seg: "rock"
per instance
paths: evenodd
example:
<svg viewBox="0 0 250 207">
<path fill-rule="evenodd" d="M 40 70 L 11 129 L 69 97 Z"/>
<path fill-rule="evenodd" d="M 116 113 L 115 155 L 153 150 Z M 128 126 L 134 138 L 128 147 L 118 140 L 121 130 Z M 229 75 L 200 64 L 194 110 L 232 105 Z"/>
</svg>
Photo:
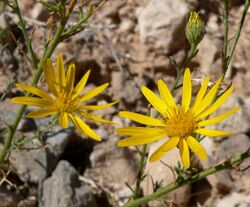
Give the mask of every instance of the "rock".
<svg viewBox="0 0 250 207">
<path fill-rule="evenodd" d="M 172 1 L 166 0 L 159 1 L 157 0 L 152 0 L 148 2 L 147 6 L 143 9 L 139 15 L 138 20 L 138 25 L 142 42 L 148 42 L 151 38 L 155 43 L 155 48 L 167 48 L 167 53 L 171 53 L 177 49 L 180 49 L 181 45 L 185 42 L 185 26 L 184 21 L 188 14 L 189 9 L 187 3 L 181 0 Z"/>
<path fill-rule="evenodd" d="M 76 170 L 66 161 L 60 161 L 50 177 L 46 179 L 43 183 L 42 190 L 42 196 L 41 201 L 39 206 L 48 207 L 76 207 L 97 207 L 97 205 L 94 196 L 91 192 L 88 186 L 82 184 L 78 178 L 78 174 Z"/>
<path fill-rule="evenodd" d="M 248 98 L 243 99 L 237 96 L 238 95 L 234 92 L 229 99 L 212 115 L 215 116 L 221 114 L 235 107 L 240 107 L 240 110 L 235 113 L 231 116 L 217 124 L 212 127 L 218 130 L 222 130 L 226 131 L 231 132 L 234 134 L 241 133 L 248 133 L 250 132 L 250 128 L 249 124 L 250 120 L 250 99 Z M 214 139 L 218 141 L 219 138 Z"/>
<path fill-rule="evenodd" d="M 70 137 L 70 133 L 69 130 L 62 130 L 58 127 L 54 133 L 48 135 L 46 148 L 43 143 L 37 139 L 31 141 L 24 145 L 25 149 L 22 150 L 18 149 L 11 151 L 10 160 L 16 170 L 16 172 L 21 180 L 25 182 L 30 182 L 37 183 L 46 177 L 51 171 L 54 167 L 60 156 L 63 152 L 65 148 Z"/>
<path fill-rule="evenodd" d="M 116 192 L 113 194 L 117 197 L 116 201 L 108 201 L 114 203 L 114 207 L 118 205 L 118 200 L 123 201 L 127 201 L 131 194 L 126 191 L 125 181 L 127 182 L 132 186 L 136 180 L 137 164 L 137 160 L 134 154 L 127 148 L 117 148 L 115 145 L 115 140 L 107 142 L 103 142 L 94 146 L 94 149 L 90 157 L 91 164 L 91 168 L 86 169 L 84 176 L 92 180 L 96 183 L 101 186 L 105 189 L 107 189 L 111 192 Z M 117 192 L 121 192 L 117 194 Z"/>
<path fill-rule="evenodd" d="M 147 195 L 153 192 L 152 180 L 155 182 L 162 182 L 162 186 L 164 186 L 171 183 L 175 181 L 175 177 L 173 177 L 177 175 L 172 173 L 174 172 L 161 162 L 159 161 L 152 163 L 148 162 L 146 166 L 145 172 L 148 176 L 145 179 L 143 183 L 143 189 L 144 195 Z M 179 207 L 183 207 L 187 206 L 188 203 L 191 195 L 191 189 L 190 185 L 186 185 L 174 191 L 173 191 L 166 195 L 166 200 L 172 200 L 175 205 Z M 167 152 L 161 160 L 169 166 L 173 167 L 176 166 L 179 161 L 180 161 L 179 151 L 177 148 Z M 149 152 L 149 156 L 163 143 L 161 140 L 160 142 L 153 144 L 150 145 Z M 151 202 L 149 207 L 163 207 L 166 205 L 159 203 L 161 202 Z"/>
<path fill-rule="evenodd" d="M 233 192 L 233 193 L 219 200 L 215 205 L 215 207 L 246 207 L 250 206 L 250 197 L 249 195 L 245 195 L 241 193 L 237 193 Z"/>
</svg>

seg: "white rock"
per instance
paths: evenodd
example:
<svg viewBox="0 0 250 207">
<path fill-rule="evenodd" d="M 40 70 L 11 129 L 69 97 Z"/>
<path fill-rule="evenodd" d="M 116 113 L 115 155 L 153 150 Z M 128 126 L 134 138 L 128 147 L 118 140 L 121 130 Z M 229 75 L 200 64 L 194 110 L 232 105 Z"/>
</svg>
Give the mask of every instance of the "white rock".
<svg viewBox="0 0 250 207">
<path fill-rule="evenodd" d="M 146 43 L 150 39 L 154 39 L 156 48 L 162 48 L 160 47 L 168 48 L 168 53 L 175 48 L 170 48 L 170 44 L 174 42 L 174 47 L 177 48 L 184 42 L 185 38 L 185 27 L 184 20 L 187 16 L 189 11 L 186 1 L 178 0 L 173 1 L 167 0 L 151 0 L 145 8 L 141 12 L 138 18 L 138 22 L 141 40 Z M 177 32 L 181 30 L 183 32 Z"/>
</svg>

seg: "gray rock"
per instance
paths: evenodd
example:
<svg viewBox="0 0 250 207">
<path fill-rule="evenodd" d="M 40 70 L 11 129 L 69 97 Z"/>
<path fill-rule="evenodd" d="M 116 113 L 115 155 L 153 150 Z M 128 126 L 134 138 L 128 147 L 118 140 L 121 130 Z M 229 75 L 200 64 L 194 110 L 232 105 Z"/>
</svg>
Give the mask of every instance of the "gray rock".
<svg viewBox="0 0 250 207">
<path fill-rule="evenodd" d="M 118 206 L 119 200 L 122 204 L 125 201 L 127 201 L 131 194 L 124 192 L 125 182 L 127 182 L 132 186 L 136 180 L 137 164 L 137 160 L 134 154 L 130 149 L 126 148 L 117 148 L 115 145 L 114 140 L 107 142 L 103 142 L 99 144 L 95 145 L 92 153 L 90 157 L 91 164 L 91 168 L 86 169 L 84 176 L 89 179 L 92 180 L 104 189 L 107 189 L 102 193 L 106 194 L 109 192 L 107 196 L 110 200 L 108 202 L 114 204 L 111 206 Z M 121 193 L 114 193 L 119 192 Z"/>
<path fill-rule="evenodd" d="M 70 137 L 70 130 L 63 130 L 58 127 L 56 131 L 49 135 L 47 141 L 47 146 L 44 146 L 44 143 L 36 139 L 25 144 L 25 149 L 19 150 L 21 149 L 11 150 L 10 160 L 12 164 L 13 164 L 20 179 L 25 182 L 32 182 L 37 183 L 46 177 L 51 171 L 54 167 L 60 156 L 63 152 L 65 148 Z"/>
<path fill-rule="evenodd" d="M 250 131 L 250 124 L 249 126 L 250 118 L 250 100 L 249 98 L 245 98 L 243 99 L 239 97 L 233 93 L 233 94 L 214 114 L 214 116 L 221 114 L 235 107 L 239 106 L 240 110 L 231 116 L 219 123 L 214 126 L 215 129 L 227 131 L 234 133 L 232 134 L 241 133 L 249 133 Z"/>
<path fill-rule="evenodd" d="M 147 6 L 143 9 L 139 15 L 138 19 L 138 23 L 140 34 L 141 40 L 144 42 L 148 42 L 149 38 L 154 40 L 156 48 L 168 48 L 168 54 L 183 44 L 185 40 L 185 32 L 183 32 L 185 28 L 184 20 L 187 16 L 188 12 L 188 6 L 186 2 L 181 0 L 172 1 L 166 0 L 152 0 L 148 2 Z"/>
<path fill-rule="evenodd" d="M 216 203 L 215 207 L 249 207 L 250 205 L 250 196 L 238 193 L 233 193 L 221 199 Z"/>
<path fill-rule="evenodd" d="M 50 177 L 44 181 L 42 189 L 42 197 L 39 206 L 44 207 L 97 207 L 95 199 L 88 186 L 83 185 L 78 178 L 78 174 L 76 170 L 66 161 L 60 161 Z"/>
</svg>

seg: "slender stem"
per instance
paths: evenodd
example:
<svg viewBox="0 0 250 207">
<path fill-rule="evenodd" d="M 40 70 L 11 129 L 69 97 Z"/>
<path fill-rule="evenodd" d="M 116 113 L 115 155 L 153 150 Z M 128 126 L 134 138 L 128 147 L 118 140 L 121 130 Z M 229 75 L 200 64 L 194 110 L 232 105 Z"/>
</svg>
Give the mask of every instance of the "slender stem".
<svg viewBox="0 0 250 207">
<path fill-rule="evenodd" d="M 224 26 L 224 32 L 223 49 L 223 56 L 222 61 L 223 61 L 222 65 L 223 63 L 222 70 L 222 74 L 226 74 L 225 73 L 227 69 L 227 62 L 228 56 L 227 58 L 228 44 L 228 40 L 229 24 L 229 4 L 228 0 L 224 0 L 224 14 L 223 18 Z"/>
<path fill-rule="evenodd" d="M 24 36 L 25 40 L 28 50 L 29 54 L 30 52 L 31 57 L 32 65 L 34 69 L 38 69 L 38 60 L 36 56 L 32 47 L 32 44 L 31 39 L 28 34 L 27 32 L 25 23 L 20 11 L 19 4 L 18 6 L 18 1 L 16 0 L 14 0 L 15 4 L 15 6 L 13 7 L 17 16 L 18 16 L 19 21 L 19 25 L 21 29 Z"/>
<path fill-rule="evenodd" d="M 236 156 L 232 159 L 224 161 L 224 162 L 213 167 L 211 167 L 194 175 L 190 178 L 178 183 L 174 182 L 162 188 L 151 194 L 135 200 L 132 200 L 123 206 L 124 207 L 134 207 L 140 205 L 141 205 L 150 201 L 155 200 L 168 193 L 184 185 L 192 183 L 200 180 L 210 175 L 225 169 L 229 169 L 233 167 L 235 165 L 239 164 L 244 160 L 249 157 L 250 157 L 250 147 L 247 151 L 241 154 Z"/>
<path fill-rule="evenodd" d="M 186 59 L 184 63 L 180 69 L 178 71 L 177 76 L 171 90 L 171 94 L 172 93 L 177 89 L 178 82 L 179 84 L 180 79 L 182 76 L 187 66 L 192 59 L 197 53 L 197 51 L 196 46 L 195 48 L 192 44 L 191 47 L 189 51 L 188 52 L 187 58 Z"/>
<path fill-rule="evenodd" d="M 21 119 L 26 107 L 26 105 L 22 105 L 19 110 L 17 114 L 16 118 L 13 123 L 9 129 L 9 133 L 4 144 L 3 148 L 0 153 L 0 165 L 1 165 L 5 158 L 11 146 L 12 141 L 18 125 Z M 59 22 L 59 23 L 56 34 L 49 45 L 48 50 L 47 49 L 44 53 L 44 58 L 46 59 L 50 57 L 54 51 L 56 47 L 60 42 L 61 40 L 61 36 L 63 32 L 68 19 L 71 12 L 76 2 L 75 0 L 72 0 L 70 5 L 69 7 L 68 14 L 63 21 Z M 42 73 L 42 69 L 40 64 L 34 76 L 32 83 L 33 86 L 36 86 Z M 26 96 L 29 96 L 31 94 L 26 94 Z M 18 7 L 18 4 L 15 5 Z M 72 3 L 73 1 L 73 5 Z"/>
<path fill-rule="evenodd" d="M 223 76 L 225 76 L 227 70 L 232 58 L 236 48 L 236 46 L 240 37 L 241 32 L 244 24 L 246 15 L 248 11 L 250 5 L 249 0 L 245 0 L 244 8 L 241 18 L 239 26 L 237 30 L 236 35 L 232 48 L 229 53 L 229 55 L 226 62 L 226 66 L 224 70 L 223 71 Z"/>
<path fill-rule="evenodd" d="M 146 144 L 142 146 L 144 147 L 143 148 L 141 152 L 141 158 L 139 166 L 139 170 L 137 176 L 136 186 L 132 197 L 134 199 L 138 198 L 140 195 L 140 189 L 141 181 L 143 180 L 144 172 L 146 164 L 146 160 L 147 156 L 146 157 L 147 148 L 147 144 Z"/>
</svg>

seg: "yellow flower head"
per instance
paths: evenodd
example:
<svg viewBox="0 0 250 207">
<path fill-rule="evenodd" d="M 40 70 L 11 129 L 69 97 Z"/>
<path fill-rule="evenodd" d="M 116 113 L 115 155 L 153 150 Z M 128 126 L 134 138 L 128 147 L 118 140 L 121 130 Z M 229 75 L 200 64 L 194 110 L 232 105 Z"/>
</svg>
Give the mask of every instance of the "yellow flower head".
<svg viewBox="0 0 250 207">
<path fill-rule="evenodd" d="M 190 70 L 186 68 L 184 75 L 183 82 L 182 101 L 181 105 L 176 105 L 172 95 L 165 83 L 161 80 L 158 81 L 158 87 L 160 95 L 160 98 L 148 88 L 144 86 L 141 89 L 143 94 L 153 107 L 161 114 L 161 118 L 158 119 L 131 112 L 123 111 L 118 114 L 122 117 L 128 118 L 139 123 L 150 126 L 151 127 L 126 127 L 117 129 L 117 133 L 127 136 L 125 139 L 119 141 L 117 145 L 121 147 L 128 146 L 133 146 L 146 144 L 157 141 L 164 137 L 168 136 L 170 138 L 154 152 L 149 159 L 150 163 L 158 160 L 167 152 L 177 146 L 179 147 L 180 155 L 184 167 L 188 168 L 190 165 L 190 161 L 189 148 L 202 160 L 206 159 L 206 151 L 195 137 L 196 134 L 214 137 L 219 136 L 226 136 L 231 134 L 227 132 L 209 129 L 203 127 L 215 124 L 226 118 L 238 110 L 240 109 L 237 107 L 230 110 L 225 113 L 210 119 L 206 119 L 206 117 L 214 112 L 223 104 L 234 89 L 233 85 L 228 89 L 214 102 L 213 101 L 216 95 L 222 79 L 220 78 L 208 92 L 209 77 L 206 77 L 191 107 L 190 105 L 192 94 L 192 90 Z"/>
<path fill-rule="evenodd" d="M 109 107 L 117 103 L 118 101 L 106 104 L 100 105 L 86 105 L 85 102 L 96 96 L 108 87 L 108 82 L 85 93 L 81 93 L 85 86 L 87 82 L 88 78 L 90 74 L 90 70 L 86 72 L 86 73 L 76 85 L 74 88 L 75 80 L 75 64 L 70 64 L 65 74 L 64 67 L 64 63 L 61 55 L 57 55 L 57 65 L 56 69 L 53 67 L 51 59 L 44 60 L 41 62 L 46 81 L 49 89 L 50 93 L 48 93 L 35 87 L 17 83 L 16 86 L 21 89 L 31 93 L 38 97 L 17 97 L 12 99 L 12 102 L 20 104 L 36 106 L 42 108 L 42 109 L 28 113 L 27 116 L 29 118 L 39 118 L 51 115 L 59 114 L 59 123 L 61 127 L 66 128 L 68 127 L 68 119 L 70 119 L 75 127 L 82 133 L 88 137 L 90 137 L 98 141 L 102 141 L 101 140 L 100 136 L 95 133 L 80 117 L 84 117 L 84 118 L 99 122 L 112 124 L 113 122 L 103 119 L 87 112 L 89 110 L 97 110 Z"/>
</svg>

